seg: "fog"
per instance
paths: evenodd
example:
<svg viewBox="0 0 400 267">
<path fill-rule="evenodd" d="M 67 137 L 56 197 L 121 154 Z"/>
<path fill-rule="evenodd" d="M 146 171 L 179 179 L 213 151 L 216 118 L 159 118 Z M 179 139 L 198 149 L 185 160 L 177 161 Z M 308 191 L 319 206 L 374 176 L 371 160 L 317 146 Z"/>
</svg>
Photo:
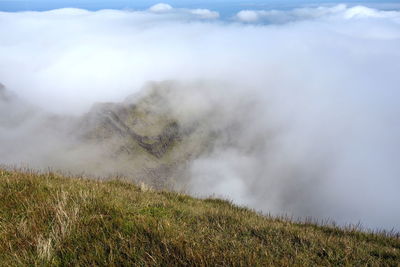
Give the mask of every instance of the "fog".
<svg viewBox="0 0 400 267">
<path fill-rule="evenodd" d="M 228 20 L 221 20 L 217 12 L 206 9 L 175 8 L 166 4 L 159 4 L 146 10 L 137 11 L 62 9 L 43 12 L 0 13 L 0 81 L 7 88 L 0 91 L 0 163 L 83 172 L 90 162 L 101 165 L 102 155 L 96 147 L 76 146 L 72 129 L 76 120 L 97 102 L 118 102 L 133 94 L 139 94 L 150 80 L 159 84 L 162 91 L 163 80 L 173 81 L 176 90 L 165 98 L 184 125 L 192 121 L 206 121 L 206 126 L 219 134 L 211 149 L 189 162 L 189 172 L 182 186 L 194 196 L 216 195 L 266 213 L 281 214 L 302 218 L 331 219 L 343 224 L 360 222 L 367 227 L 400 230 L 400 163 L 400 124 L 397 119 L 400 112 L 400 12 L 378 10 L 361 6 L 349 7 L 342 5 L 280 11 L 262 10 L 242 10 Z M 48 118 L 57 115 L 56 121 Z"/>
</svg>

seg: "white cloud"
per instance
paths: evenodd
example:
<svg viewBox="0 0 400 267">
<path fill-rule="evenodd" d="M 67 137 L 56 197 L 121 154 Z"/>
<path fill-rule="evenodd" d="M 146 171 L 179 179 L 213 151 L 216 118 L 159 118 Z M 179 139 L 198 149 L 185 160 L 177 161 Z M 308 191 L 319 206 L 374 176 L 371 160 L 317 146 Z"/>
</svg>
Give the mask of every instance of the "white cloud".
<svg viewBox="0 0 400 267">
<path fill-rule="evenodd" d="M 326 6 L 318 7 L 314 7 L 298 8 L 290 10 L 243 10 L 238 12 L 234 18 L 239 21 L 249 23 L 254 23 L 252 22 L 277 24 L 299 21 L 318 19 L 335 19 L 340 18 L 344 19 L 361 18 L 380 18 L 397 17 L 399 12 L 393 11 L 383 11 L 361 6 L 348 7 L 343 4 L 339 4 L 339 5 L 327 7 Z"/>
<path fill-rule="evenodd" d="M 399 173 L 400 129 L 397 122 L 399 111 L 400 57 L 400 12 L 389 12 L 359 7 L 350 8 L 341 5 L 336 7 L 241 13 L 241 21 L 260 23 L 256 26 L 234 22 L 221 23 L 217 20 L 203 20 L 218 17 L 213 12 L 188 9 L 173 9 L 167 12 L 102 10 L 97 12 L 73 9 L 65 9 L 46 12 L 0 13 L 0 78 L 0 82 L 21 97 L 45 109 L 63 113 L 82 113 L 97 101 L 116 101 L 138 91 L 147 81 L 182 80 L 181 96 L 174 107 L 187 119 L 206 117 L 212 128 L 224 136 L 210 153 L 193 162 L 190 181 L 192 194 L 217 193 L 255 208 L 276 213 L 288 213 L 298 216 L 330 217 L 342 222 L 356 222 L 360 220 L 368 226 L 392 228 L 399 227 L 399 195 L 396 190 L 400 188 Z M 13 148 L 15 140 L 40 136 L 40 130 L 28 131 L 33 125 L 25 125 L 21 131 L 0 125 L 0 159 L 10 158 L 10 150 L 5 151 L 3 147 Z M 28 162 L 41 160 L 27 142 L 21 142 L 16 154 Z M 43 154 L 42 162 L 61 163 L 60 159 L 73 161 L 74 157 L 69 153 L 49 154 Z M 61 147 L 52 138 L 48 145 L 55 151 Z M 0 121 L 9 121 L 9 113 L 1 112 Z M 283 24 L 278 27 L 267 23 Z"/>
<path fill-rule="evenodd" d="M 238 11 L 237 17 L 240 21 L 247 22 L 256 22 L 264 15 L 265 11 L 247 10 L 243 10 L 239 12 Z"/>
<path fill-rule="evenodd" d="M 200 18 L 209 19 L 215 19 L 219 18 L 219 13 L 215 11 L 213 11 L 206 9 L 194 9 L 190 10 L 191 13 L 200 17 Z"/>
<path fill-rule="evenodd" d="M 149 8 L 149 11 L 154 12 L 164 12 L 173 10 L 173 7 L 171 5 L 163 3 L 160 3 L 156 4 Z"/>
<path fill-rule="evenodd" d="M 188 15 L 194 18 L 203 19 L 215 19 L 219 18 L 219 13 L 215 11 L 212 11 L 208 9 L 196 9 L 178 8 L 174 8 L 168 4 L 160 3 L 149 8 L 149 11 L 156 13 L 174 13 L 182 18 Z"/>
</svg>

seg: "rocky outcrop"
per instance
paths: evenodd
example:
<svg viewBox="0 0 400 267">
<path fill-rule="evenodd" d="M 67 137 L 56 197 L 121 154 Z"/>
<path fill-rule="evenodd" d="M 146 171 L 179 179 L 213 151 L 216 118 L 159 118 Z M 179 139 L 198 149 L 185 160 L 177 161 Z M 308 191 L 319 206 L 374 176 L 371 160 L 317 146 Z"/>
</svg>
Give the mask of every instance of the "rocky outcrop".
<svg viewBox="0 0 400 267">
<path fill-rule="evenodd" d="M 129 127 L 120 117 L 116 111 L 110 109 L 103 112 L 102 119 L 104 123 L 114 131 L 114 133 L 119 135 L 125 138 L 129 138 L 143 148 L 149 153 L 157 158 L 161 158 L 168 150 L 174 143 L 180 139 L 179 132 L 179 127 L 177 122 L 173 121 L 166 124 L 160 134 L 153 136 L 144 136 L 137 133 L 136 132 L 133 127 Z M 132 109 L 137 108 L 135 107 L 131 107 Z"/>
</svg>

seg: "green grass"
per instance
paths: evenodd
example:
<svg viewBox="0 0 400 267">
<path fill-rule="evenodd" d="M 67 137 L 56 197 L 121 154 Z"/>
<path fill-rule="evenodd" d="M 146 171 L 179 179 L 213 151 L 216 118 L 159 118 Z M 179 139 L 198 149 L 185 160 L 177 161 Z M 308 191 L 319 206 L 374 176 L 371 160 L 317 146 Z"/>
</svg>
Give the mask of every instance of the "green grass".
<svg viewBox="0 0 400 267">
<path fill-rule="evenodd" d="M 34 172 L 8 171 L 0 168 L 0 264 L 4 266 L 27 265 L 67 265 L 94 266 L 98 265 L 117 266 L 180 265 L 221 266 L 230 265 L 261 266 L 316 265 L 325 266 L 340 265 L 363 266 L 400 266 L 400 238 L 394 234 L 368 233 L 352 229 L 342 229 L 330 226 L 320 226 L 309 223 L 296 223 L 283 219 L 262 216 L 250 210 L 233 205 L 227 201 L 212 199 L 200 200 L 181 194 L 164 191 L 154 191 L 144 186 L 137 186 L 123 181 L 97 181 L 80 178 L 70 178 L 52 173 L 38 174 Z"/>
</svg>

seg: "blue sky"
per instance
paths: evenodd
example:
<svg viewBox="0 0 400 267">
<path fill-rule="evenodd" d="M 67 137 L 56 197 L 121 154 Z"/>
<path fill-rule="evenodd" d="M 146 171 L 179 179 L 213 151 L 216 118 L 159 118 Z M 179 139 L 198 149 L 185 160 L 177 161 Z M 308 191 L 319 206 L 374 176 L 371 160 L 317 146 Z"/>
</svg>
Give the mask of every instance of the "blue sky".
<svg viewBox="0 0 400 267">
<path fill-rule="evenodd" d="M 321 5 L 341 3 L 346 3 L 350 5 L 361 4 L 368 5 L 373 7 L 381 5 L 384 9 L 385 6 L 381 3 L 390 3 L 400 5 L 398 0 L 388 0 L 384 1 L 372 0 L 366 0 L 362 1 L 356 0 L 346 0 L 342 1 L 334 0 L 315 0 L 311 1 L 303 0 L 287 0 L 283 1 L 275 0 L 232 0 L 228 1 L 224 0 L 199 0 L 195 1 L 183 0 L 169 0 L 164 1 L 160 0 L 141 0 L 137 1 L 129 0 L 117 0 L 113 1 L 107 0 L 0 0 L 0 11 L 20 11 L 33 10 L 38 11 L 69 7 L 81 8 L 90 10 L 109 9 L 145 9 L 157 3 L 164 2 L 176 7 L 195 8 L 206 8 L 216 10 L 220 12 L 222 16 L 226 16 L 231 15 L 243 9 L 288 9 L 296 7 L 314 5 Z M 392 9 L 392 6 L 387 7 Z"/>
</svg>

